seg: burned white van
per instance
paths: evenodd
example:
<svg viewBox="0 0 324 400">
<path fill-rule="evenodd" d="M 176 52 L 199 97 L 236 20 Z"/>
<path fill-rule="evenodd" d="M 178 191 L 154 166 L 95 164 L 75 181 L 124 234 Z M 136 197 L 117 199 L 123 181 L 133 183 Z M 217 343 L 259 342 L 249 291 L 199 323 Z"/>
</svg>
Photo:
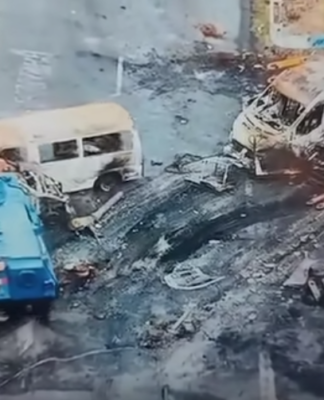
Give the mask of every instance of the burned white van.
<svg viewBox="0 0 324 400">
<path fill-rule="evenodd" d="M 61 183 L 63 192 L 68 193 L 95 187 L 109 192 L 112 182 L 134 180 L 143 176 L 143 160 L 141 142 L 130 114 L 122 107 L 115 103 L 97 103 L 62 109 L 27 113 L 17 118 L 5 119 L 0 121 L 0 150 L 6 159 L 17 158 L 18 153 L 21 160 L 38 165 L 42 172 L 56 181 Z"/>
<path fill-rule="evenodd" d="M 243 149 L 255 155 L 271 149 L 288 149 L 293 151 L 295 155 L 300 156 L 311 148 L 324 141 L 324 57 L 318 56 L 307 59 L 301 66 L 292 68 L 283 72 L 259 95 L 250 102 L 239 115 L 235 121 L 230 136 L 233 146 L 240 151 Z"/>
</svg>

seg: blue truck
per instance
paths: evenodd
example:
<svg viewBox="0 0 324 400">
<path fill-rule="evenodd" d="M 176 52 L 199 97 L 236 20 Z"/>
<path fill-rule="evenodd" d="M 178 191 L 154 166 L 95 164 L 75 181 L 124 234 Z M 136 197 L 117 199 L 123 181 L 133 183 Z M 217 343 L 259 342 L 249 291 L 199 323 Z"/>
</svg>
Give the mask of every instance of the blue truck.
<svg viewBox="0 0 324 400">
<path fill-rule="evenodd" d="M 26 311 L 30 311 L 42 319 L 47 319 L 52 302 L 58 297 L 59 286 L 52 262 L 44 240 L 44 227 L 39 214 L 28 192 L 20 183 L 18 176 L 13 173 L 0 173 L 0 309 L 9 315 L 17 317 Z"/>
</svg>

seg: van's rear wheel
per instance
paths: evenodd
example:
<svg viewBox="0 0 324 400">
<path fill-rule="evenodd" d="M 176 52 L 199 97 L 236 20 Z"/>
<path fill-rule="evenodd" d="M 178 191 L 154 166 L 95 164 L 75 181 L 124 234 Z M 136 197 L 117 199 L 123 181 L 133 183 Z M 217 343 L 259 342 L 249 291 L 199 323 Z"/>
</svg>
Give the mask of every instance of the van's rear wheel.
<svg viewBox="0 0 324 400">
<path fill-rule="evenodd" d="M 106 193 L 111 193 L 120 181 L 121 180 L 119 174 L 115 173 L 108 173 L 110 174 L 106 174 L 99 176 L 94 185 L 94 190 L 96 191 L 100 191 Z"/>
</svg>

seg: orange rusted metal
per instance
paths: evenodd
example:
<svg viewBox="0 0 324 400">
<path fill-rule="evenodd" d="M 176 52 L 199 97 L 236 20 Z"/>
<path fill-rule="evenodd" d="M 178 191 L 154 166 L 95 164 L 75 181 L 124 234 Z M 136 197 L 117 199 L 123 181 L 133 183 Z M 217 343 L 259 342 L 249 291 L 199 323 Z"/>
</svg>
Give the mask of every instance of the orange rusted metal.
<svg viewBox="0 0 324 400">
<path fill-rule="evenodd" d="M 267 70 L 271 71 L 275 70 L 279 70 L 298 66 L 302 64 L 308 59 L 304 56 L 300 56 L 298 57 L 291 57 L 284 59 L 272 62 L 267 65 Z"/>
</svg>

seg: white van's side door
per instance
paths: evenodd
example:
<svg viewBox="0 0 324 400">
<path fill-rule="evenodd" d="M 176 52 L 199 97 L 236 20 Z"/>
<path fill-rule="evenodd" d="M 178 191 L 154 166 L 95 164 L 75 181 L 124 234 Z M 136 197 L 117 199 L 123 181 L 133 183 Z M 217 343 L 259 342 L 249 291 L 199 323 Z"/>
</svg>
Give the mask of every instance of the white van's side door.
<svg viewBox="0 0 324 400">
<path fill-rule="evenodd" d="M 38 145 L 39 156 L 41 167 L 43 172 L 62 184 L 63 190 L 66 193 L 81 190 L 78 181 L 83 172 L 80 170 L 81 164 L 81 148 L 80 144 L 81 140 L 77 139 L 71 139 L 57 142 L 42 144 Z"/>
<path fill-rule="evenodd" d="M 83 178 L 87 183 L 88 187 L 91 187 L 102 171 L 108 172 L 110 170 L 118 170 L 122 171 L 124 167 L 130 164 L 132 157 L 132 142 L 126 143 L 124 141 L 121 133 L 111 133 L 107 134 L 100 134 L 91 137 L 83 138 L 81 146 L 83 150 L 82 157 L 82 162 Z"/>
</svg>

